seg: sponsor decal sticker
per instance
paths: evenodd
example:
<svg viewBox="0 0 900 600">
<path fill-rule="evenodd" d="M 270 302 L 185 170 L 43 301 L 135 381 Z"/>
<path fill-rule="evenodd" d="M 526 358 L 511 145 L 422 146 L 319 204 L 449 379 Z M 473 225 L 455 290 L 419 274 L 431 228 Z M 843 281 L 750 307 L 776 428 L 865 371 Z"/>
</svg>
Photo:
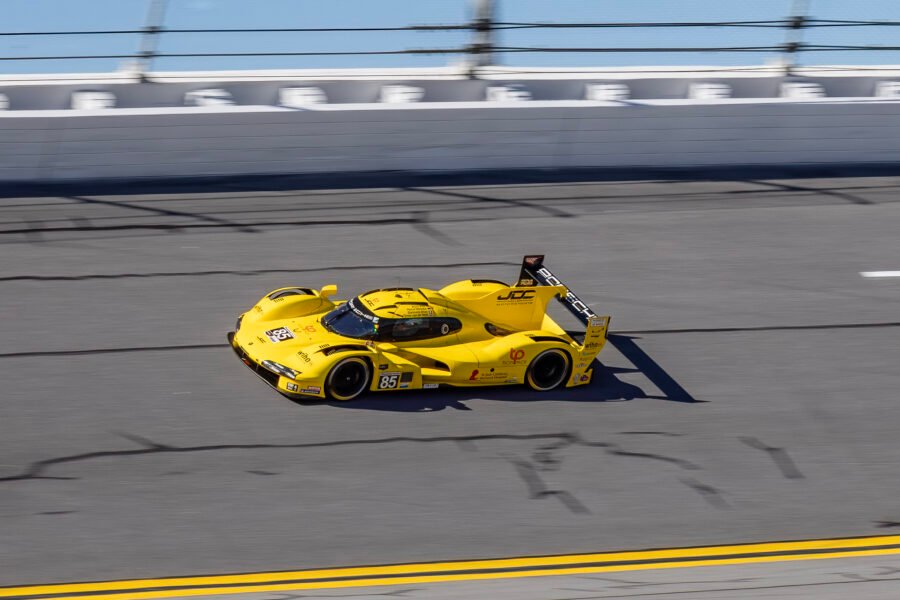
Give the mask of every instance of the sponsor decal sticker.
<svg viewBox="0 0 900 600">
<path fill-rule="evenodd" d="M 525 351 L 521 349 L 512 348 L 509 353 L 509 357 L 513 364 L 517 364 L 517 362 L 522 361 L 525 357 Z"/>
<path fill-rule="evenodd" d="M 290 391 L 295 392 L 297 391 L 299 387 L 297 384 L 288 382 L 286 385 L 287 390 Z"/>
<path fill-rule="evenodd" d="M 489 372 L 481 372 L 478 370 L 473 370 L 472 374 L 470 375 L 469 380 L 473 381 L 496 382 L 506 380 L 509 376 L 508 372 L 502 371 L 496 372 L 492 367 Z"/>
<path fill-rule="evenodd" d="M 572 291 L 567 289 L 565 298 L 565 302 L 571 306 L 575 311 L 580 313 L 589 318 L 596 317 L 595 313 L 576 296 Z M 536 272 L 540 275 L 547 281 L 548 285 L 554 286 L 565 285 L 546 268 L 542 267 Z"/>
<path fill-rule="evenodd" d="M 405 309 L 404 314 L 397 312 L 391 312 L 399 317 L 406 318 L 422 318 L 434 316 L 434 310 L 429 306 L 425 306 L 402 304 L 402 308 Z"/>
<path fill-rule="evenodd" d="M 318 386 L 310 386 L 300 390 L 301 393 L 310 394 L 318 394 L 321 392 L 321 388 Z"/>
<path fill-rule="evenodd" d="M 528 290 L 511 290 L 505 294 L 501 294 L 496 297 L 497 301 L 514 302 L 524 302 L 533 300 L 535 294 L 535 290 L 530 289 Z"/>
<path fill-rule="evenodd" d="M 511 377 L 513 378 L 509 378 L 504 382 L 509 383 L 518 383 L 518 381 L 516 377 Z"/>
<path fill-rule="evenodd" d="M 437 389 L 440 385 L 436 383 L 426 383 L 421 387 L 424 389 Z"/>
<path fill-rule="evenodd" d="M 299 351 L 297 354 L 304 362 L 308 363 L 312 362 L 310 357 L 307 353 L 303 351 Z"/>
<path fill-rule="evenodd" d="M 373 323 L 379 323 L 379 318 L 368 312 L 361 309 L 357 307 L 355 303 L 356 299 L 354 298 L 347 303 L 350 308 L 356 315 L 369 321 Z"/>
<path fill-rule="evenodd" d="M 269 330 L 265 332 L 265 334 L 271 342 L 279 342 L 294 338 L 294 337 L 290 330 L 286 327 L 280 327 L 280 328 Z"/>
</svg>

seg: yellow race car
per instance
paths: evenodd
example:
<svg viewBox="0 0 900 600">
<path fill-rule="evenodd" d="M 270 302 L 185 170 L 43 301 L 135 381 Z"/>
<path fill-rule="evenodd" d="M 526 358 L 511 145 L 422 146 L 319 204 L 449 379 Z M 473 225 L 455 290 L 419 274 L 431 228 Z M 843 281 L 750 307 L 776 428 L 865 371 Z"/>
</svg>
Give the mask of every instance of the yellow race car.
<svg viewBox="0 0 900 600">
<path fill-rule="evenodd" d="M 347 402 L 368 391 L 435 389 L 443 385 L 466 387 L 523 384 L 540 391 L 586 384 L 591 380 L 593 360 L 605 345 L 609 316 L 599 317 L 543 265 L 544 256 L 525 256 L 517 283 L 511 286 L 496 280 L 463 280 L 436 291 L 420 288 L 385 288 L 366 292 L 346 301 L 332 300 L 338 289 L 332 284 L 318 290 L 293 286 L 274 290 L 238 318 L 235 331 L 228 334 L 230 344 L 243 363 L 279 392 L 291 398 L 325 398 Z M 557 297 L 587 328 L 582 340 L 571 336 L 547 314 L 547 305 Z"/>
</svg>

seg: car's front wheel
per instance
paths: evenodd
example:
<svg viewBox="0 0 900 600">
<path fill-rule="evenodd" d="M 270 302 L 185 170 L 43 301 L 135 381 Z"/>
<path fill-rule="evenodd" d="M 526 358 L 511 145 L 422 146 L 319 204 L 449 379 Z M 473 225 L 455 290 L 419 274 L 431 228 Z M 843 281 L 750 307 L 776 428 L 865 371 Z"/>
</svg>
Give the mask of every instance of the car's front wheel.
<svg viewBox="0 0 900 600">
<path fill-rule="evenodd" d="M 342 360 L 333 367 L 326 380 L 326 393 L 329 398 L 340 401 L 349 401 L 355 399 L 368 389 L 371 378 L 371 370 L 369 364 L 361 357 L 350 357 Z"/>
<path fill-rule="evenodd" d="M 535 357 L 529 365 L 526 374 L 526 382 L 533 389 L 539 391 L 547 391 L 556 388 L 565 383 L 570 370 L 571 362 L 569 355 L 564 351 L 557 349 L 550 349 L 542 352 Z"/>
</svg>

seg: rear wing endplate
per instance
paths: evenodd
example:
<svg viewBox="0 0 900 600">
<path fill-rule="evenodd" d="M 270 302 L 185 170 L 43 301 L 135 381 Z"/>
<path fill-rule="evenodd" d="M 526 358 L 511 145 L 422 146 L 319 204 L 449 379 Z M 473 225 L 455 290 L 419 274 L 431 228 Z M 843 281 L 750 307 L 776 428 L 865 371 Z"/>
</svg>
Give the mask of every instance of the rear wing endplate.
<svg viewBox="0 0 900 600">
<path fill-rule="evenodd" d="M 570 289 L 557 278 L 543 263 L 544 255 L 524 256 L 518 281 L 515 287 L 532 287 L 537 285 L 564 286 L 567 291 L 565 296 L 558 296 L 558 300 L 581 322 L 586 326 L 591 326 L 597 323 L 598 315 L 588 306 Z"/>
</svg>

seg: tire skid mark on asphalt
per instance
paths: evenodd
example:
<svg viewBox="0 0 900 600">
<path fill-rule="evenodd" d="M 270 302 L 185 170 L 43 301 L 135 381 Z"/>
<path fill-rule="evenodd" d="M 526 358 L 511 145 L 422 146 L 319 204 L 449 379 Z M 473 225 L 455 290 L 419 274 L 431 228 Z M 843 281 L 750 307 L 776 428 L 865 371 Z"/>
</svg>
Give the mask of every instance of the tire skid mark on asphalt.
<svg viewBox="0 0 900 600">
<path fill-rule="evenodd" d="M 686 460 L 649 453 L 624 451 L 617 444 L 586 440 L 577 432 L 536 433 L 532 434 L 482 434 L 466 436 L 413 437 L 407 436 L 372 439 L 338 440 L 289 444 L 258 443 L 250 444 L 225 444 L 194 446 L 178 446 L 163 444 L 142 436 L 125 432 L 117 432 L 119 436 L 141 446 L 134 449 L 96 451 L 52 458 L 33 462 L 16 475 L 0 477 L 0 484 L 5 483 L 46 479 L 77 479 L 72 477 L 53 476 L 46 474 L 49 468 L 58 465 L 105 458 L 168 453 L 172 454 L 236 450 L 289 450 L 346 446 L 362 446 L 398 443 L 439 443 L 450 442 L 460 444 L 482 441 L 518 441 L 541 440 L 558 442 L 553 446 L 559 449 L 576 446 L 602 449 L 608 455 L 660 460 L 687 469 L 696 470 L 701 468 Z M 528 474 L 523 474 L 520 465 L 513 462 L 522 478 L 528 484 L 531 498 L 550 495 L 546 486 L 537 474 L 537 470 L 531 462 L 519 460 L 527 466 Z M 578 502 L 568 503 L 563 500 L 570 509 Z M 590 512 L 579 510 L 573 512 Z"/>
<path fill-rule="evenodd" d="M 132 434 L 118 434 L 142 447 L 131 449 L 98 451 L 58 457 L 33 462 L 20 473 L 16 475 L 0 477 L 0 484 L 19 481 L 56 478 L 46 474 L 47 470 L 56 465 L 113 457 L 122 457 L 162 453 L 184 453 L 234 450 L 291 449 L 323 448 L 328 447 L 377 445 L 395 443 L 412 443 L 473 442 L 489 440 L 567 440 L 570 445 L 579 445 L 592 446 L 598 443 L 585 441 L 576 433 L 557 432 L 553 433 L 519 434 L 485 434 L 466 436 L 411 437 L 407 436 L 371 439 L 339 440 L 290 444 L 269 444 L 265 443 L 243 444 L 225 444 L 194 446 L 173 446 L 158 443 L 143 437 Z"/>
<path fill-rule="evenodd" d="M 746 436 L 738 437 L 739 441 L 750 447 L 767 453 L 781 472 L 784 477 L 788 479 L 802 479 L 804 476 L 788 453 L 784 448 L 768 446 L 757 438 Z"/>
</svg>

